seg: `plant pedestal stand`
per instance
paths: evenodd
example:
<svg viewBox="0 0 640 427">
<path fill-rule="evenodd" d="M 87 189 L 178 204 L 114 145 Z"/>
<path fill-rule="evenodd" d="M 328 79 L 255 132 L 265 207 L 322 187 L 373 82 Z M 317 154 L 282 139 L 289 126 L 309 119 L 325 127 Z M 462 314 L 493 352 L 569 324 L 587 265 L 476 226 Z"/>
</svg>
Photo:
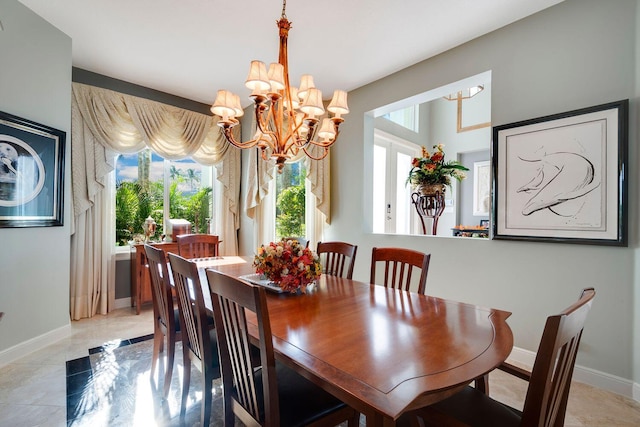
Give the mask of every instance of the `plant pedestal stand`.
<svg viewBox="0 0 640 427">
<path fill-rule="evenodd" d="M 423 194 L 420 192 L 413 192 L 411 196 L 411 201 L 415 208 L 421 221 L 423 234 L 427 235 L 427 230 L 425 222 L 425 219 L 429 218 L 433 220 L 431 230 L 431 235 L 437 235 L 437 230 L 438 220 L 444 210 L 445 206 L 444 191 L 437 191 L 433 194 Z"/>
</svg>

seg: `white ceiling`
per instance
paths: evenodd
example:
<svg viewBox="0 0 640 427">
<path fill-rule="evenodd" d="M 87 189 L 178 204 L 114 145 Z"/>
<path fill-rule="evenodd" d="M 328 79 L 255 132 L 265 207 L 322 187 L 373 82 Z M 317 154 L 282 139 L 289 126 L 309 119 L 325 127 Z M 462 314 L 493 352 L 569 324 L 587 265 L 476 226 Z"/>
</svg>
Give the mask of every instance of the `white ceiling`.
<svg viewBox="0 0 640 427">
<path fill-rule="evenodd" d="M 282 0 L 21 0 L 24 4 L 72 38 L 73 66 L 204 103 L 212 103 L 218 89 L 230 89 L 248 102 L 249 90 L 244 87 L 250 61 L 256 58 L 267 63 L 278 61 L 278 32 L 275 21 L 281 16 Z M 558 3 L 563 0 L 333 0 L 289 0 L 286 13 L 293 26 L 289 34 L 289 60 L 291 83 L 297 87 L 301 74 L 311 74 L 327 99 L 335 89 L 352 90 Z"/>
</svg>

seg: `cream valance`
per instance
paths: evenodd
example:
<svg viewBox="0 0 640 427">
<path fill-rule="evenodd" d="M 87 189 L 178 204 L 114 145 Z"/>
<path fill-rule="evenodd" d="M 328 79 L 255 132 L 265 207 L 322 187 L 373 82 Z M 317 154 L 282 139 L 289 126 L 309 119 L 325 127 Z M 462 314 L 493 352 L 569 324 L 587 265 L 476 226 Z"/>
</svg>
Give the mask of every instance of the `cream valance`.
<svg viewBox="0 0 640 427">
<path fill-rule="evenodd" d="M 216 178 L 224 184 L 224 197 L 228 199 L 232 214 L 238 216 L 240 153 L 227 142 L 216 123 L 217 118 L 137 97 L 83 84 L 73 83 L 72 112 L 72 141 L 73 193 L 75 217 L 92 205 L 95 187 L 102 187 L 104 176 L 115 167 L 110 163 L 111 153 L 134 153 L 148 147 L 165 159 L 175 160 L 190 157 L 198 163 L 209 166 L 223 162 L 221 169 L 230 173 L 219 173 Z M 233 130 L 239 134 L 240 130 L 238 126 Z"/>
</svg>

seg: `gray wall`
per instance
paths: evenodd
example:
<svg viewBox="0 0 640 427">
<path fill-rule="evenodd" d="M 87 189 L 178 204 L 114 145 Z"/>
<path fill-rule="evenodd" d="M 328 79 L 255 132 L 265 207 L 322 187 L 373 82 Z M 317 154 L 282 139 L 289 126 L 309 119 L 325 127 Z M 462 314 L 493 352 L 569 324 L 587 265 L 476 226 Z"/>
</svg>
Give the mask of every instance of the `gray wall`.
<svg viewBox="0 0 640 427">
<path fill-rule="evenodd" d="M 636 400 L 640 400 L 640 390 L 637 390 L 640 379 L 640 254 L 637 240 L 639 231 L 637 226 L 638 216 L 639 189 L 637 184 L 638 174 L 635 173 L 630 183 L 630 194 L 634 195 L 634 199 L 631 203 L 636 215 L 632 217 L 631 233 L 636 240 L 632 246 L 636 248 L 635 255 L 633 289 L 633 315 L 632 319 L 633 331 L 633 358 L 634 362 L 633 369 L 633 379 L 635 383 L 637 395 L 635 396 Z M 636 2 L 635 18 L 636 26 L 635 51 L 635 70 L 636 78 L 634 90 L 632 96 L 636 102 L 631 104 L 630 113 L 630 120 L 632 124 L 630 127 L 630 140 L 632 145 L 635 141 L 635 145 L 630 153 L 636 161 L 635 165 L 636 171 L 640 162 L 638 158 L 640 152 L 637 148 L 640 137 L 639 127 L 640 121 L 640 111 L 637 101 L 640 97 L 640 2 Z"/>
<path fill-rule="evenodd" d="M 67 135 L 65 155 L 64 226 L 39 228 L 0 228 L 0 310 L 6 313 L 0 325 L 0 351 L 43 334 L 69 325 L 70 207 L 71 200 L 70 193 L 71 54 L 71 39 L 15 0 L 1 0 L 0 5 L 0 16 L 4 29 L 0 34 L 0 110 L 64 131 Z"/>
<path fill-rule="evenodd" d="M 125 260 L 120 260 L 116 261 L 116 266 L 115 270 L 116 274 L 115 281 L 115 299 L 127 298 L 131 297 L 131 260 L 127 259 Z"/>
<path fill-rule="evenodd" d="M 432 258 L 427 286 L 429 294 L 513 311 L 510 321 L 517 347 L 536 351 L 546 316 L 562 309 L 577 298 L 581 287 L 596 286 L 598 294 L 584 334 L 578 364 L 627 379 L 639 379 L 639 362 L 634 362 L 634 343 L 637 350 L 640 332 L 633 327 L 634 311 L 639 305 L 634 269 L 637 257 L 638 186 L 637 113 L 637 44 L 638 0 L 607 2 L 594 0 L 568 0 L 560 4 L 354 91 L 349 94 L 350 113 L 341 130 L 340 140 L 332 149 L 332 221 L 324 240 L 349 240 L 360 247 L 354 278 L 367 281 L 371 247 L 376 246 L 401 246 L 431 252 Z M 362 221 L 364 208 L 365 165 L 371 164 L 371 154 L 365 150 L 364 113 L 375 108 L 488 70 L 492 70 L 492 121 L 494 126 L 627 98 L 631 99 L 632 110 L 629 171 L 630 243 L 629 248 L 471 239 L 451 239 L 411 236 L 383 236 L 369 234 Z M 465 261 L 465 269 L 459 269 L 461 259 Z"/>
</svg>

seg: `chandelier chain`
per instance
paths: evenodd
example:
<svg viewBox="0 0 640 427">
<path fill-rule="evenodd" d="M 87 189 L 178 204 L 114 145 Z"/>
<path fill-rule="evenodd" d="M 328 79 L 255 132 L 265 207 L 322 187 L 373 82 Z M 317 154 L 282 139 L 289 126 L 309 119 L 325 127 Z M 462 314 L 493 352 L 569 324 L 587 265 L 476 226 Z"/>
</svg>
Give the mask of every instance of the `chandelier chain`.
<svg viewBox="0 0 640 427">
<path fill-rule="evenodd" d="M 286 15 L 286 0 L 283 0 L 283 5 L 281 17 L 286 19 L 287 18 Z"/>
</svg>

